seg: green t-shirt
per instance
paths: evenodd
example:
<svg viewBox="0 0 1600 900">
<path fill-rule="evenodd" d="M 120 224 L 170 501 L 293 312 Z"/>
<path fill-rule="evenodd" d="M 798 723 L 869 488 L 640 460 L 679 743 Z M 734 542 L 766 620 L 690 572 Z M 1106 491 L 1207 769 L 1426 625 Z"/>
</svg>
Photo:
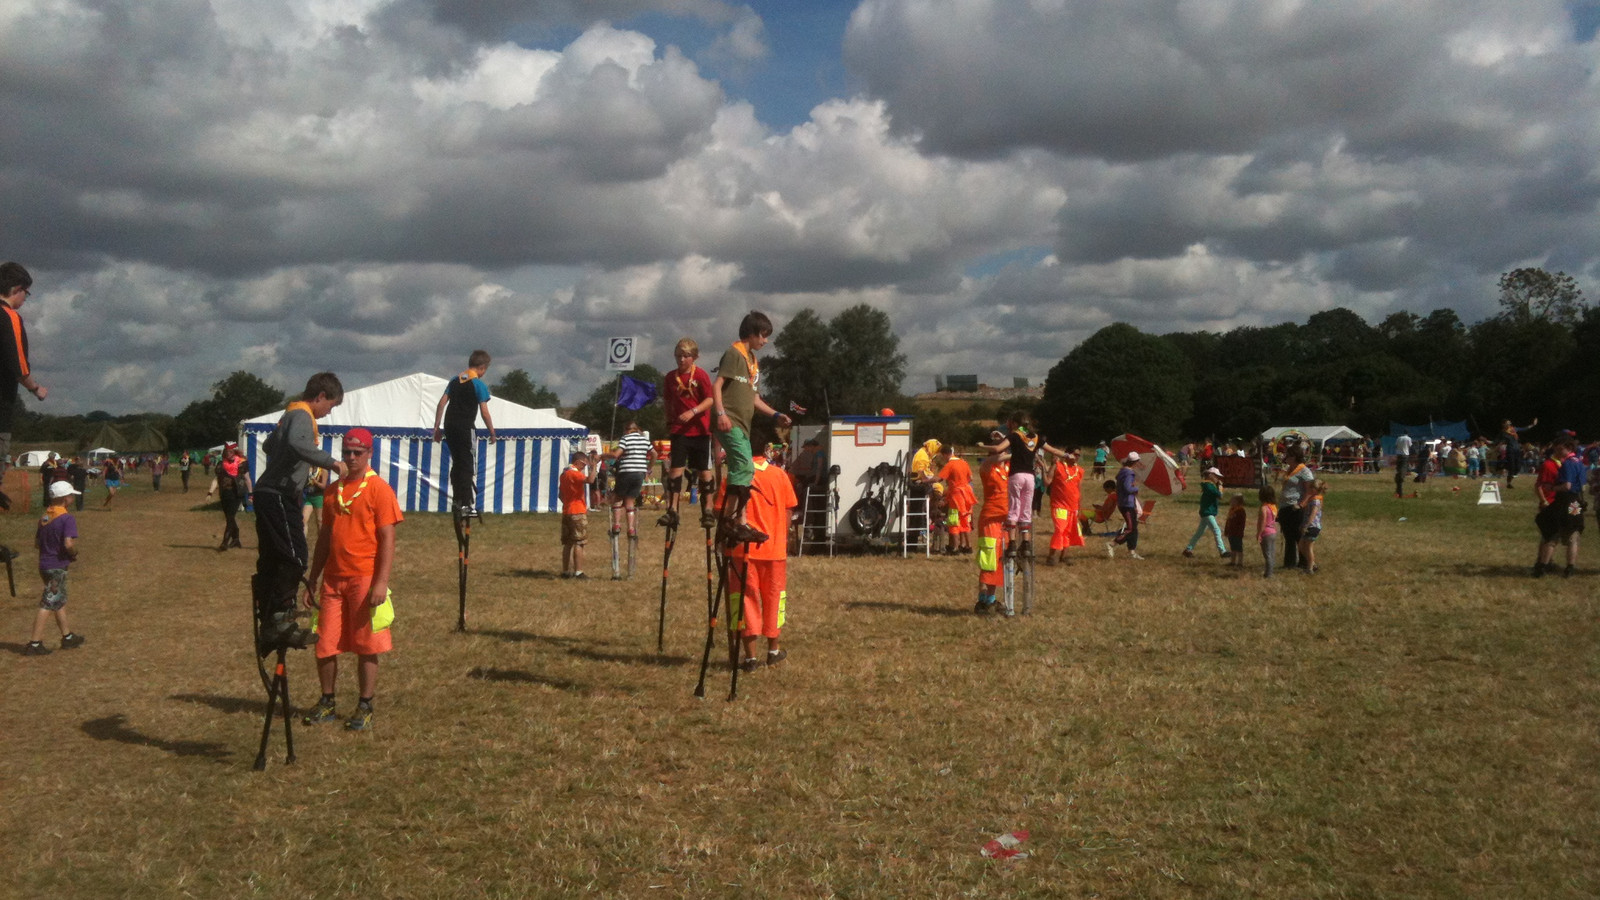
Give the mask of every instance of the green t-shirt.
<svg viewBox="0 0 1600 900">
<path fill-rule="evenodd" d="M 1219 510 L 1221 495 L 1221 490 L 1214 482 L 1206 481 L 1202 483 L 1199 513 L 1200 517 L 1216 516 Z"/>
<path fill-rule="evenodd" d="M 739 345 L 732 345 L 722 356 L 718 369 L 718 378 L 724 380 L 722 391 L 723 408 L 733 424 L 739 427 L 747 434 L 751 433 L 759 379 L 759 365 L 752 366 Z"/>
</svg>

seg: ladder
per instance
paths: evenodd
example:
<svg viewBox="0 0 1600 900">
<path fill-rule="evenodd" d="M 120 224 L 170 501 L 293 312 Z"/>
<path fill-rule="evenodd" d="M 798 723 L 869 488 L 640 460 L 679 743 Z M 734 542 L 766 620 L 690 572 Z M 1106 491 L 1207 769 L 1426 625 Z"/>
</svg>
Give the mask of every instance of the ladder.
<svg viewBox="0 0 1600 900">
<path fill-rule="evenodd" d="M 925 494 L 918 496 L 912 496 L 909 491 L 904 495 L 902 507 L 902 557 L 906 558 L 914 547 L 920 547 L 925 558 L 931 558 L 931 539 L 929 505 L 929 497 Z"/>
<path fill-rule="evenodd" d="M 820 548 L 826 548 L 827 555 L 832 557 L 834 548 L 833 533 L 837 516 L 837 508 L 833 492 L 828 484 L 812 485 L 807 487 L 803 501 L 797 556 L 803 558 L 808 548 L 815 552 Z"/>
</svg>

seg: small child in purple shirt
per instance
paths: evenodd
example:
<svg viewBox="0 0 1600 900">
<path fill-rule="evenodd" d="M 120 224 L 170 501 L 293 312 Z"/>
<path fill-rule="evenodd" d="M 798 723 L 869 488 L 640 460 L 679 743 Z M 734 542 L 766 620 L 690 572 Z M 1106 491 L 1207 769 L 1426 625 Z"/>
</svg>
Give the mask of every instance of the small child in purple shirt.
<svg viewBox="0 0 1600 900">
<path fill-rule="evenodd" d="M 84 637 L 70 630 L 64 608 L 67 600 L 67 569 L 78 554 L 76 543 L 78 535 L 74 516 L 67 509 L 68 498 L 79 493 L 68 481 L 57 481 L 50 485 L 50 502 L 38 525 L 35 542 L 39 555 L 40 574 L 44 587 L 30 642 L 24 649 L 25 655 L 45 655 L 52 652 L 42 643 L 47 623 L 53 614 L 61 634 L 61 647 L 68 650 L 84 644 Z"/>
</svg>

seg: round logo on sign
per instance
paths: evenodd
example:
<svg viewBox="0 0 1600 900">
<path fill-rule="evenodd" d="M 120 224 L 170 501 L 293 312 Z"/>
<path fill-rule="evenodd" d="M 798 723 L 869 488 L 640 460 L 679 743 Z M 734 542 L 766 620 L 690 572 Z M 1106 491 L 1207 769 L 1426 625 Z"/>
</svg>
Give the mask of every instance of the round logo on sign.
<svg viewBox="0 0 1600 900">
<path fill-rule="evenodd" d="M 635 337 L 613 337 L 609 339 L 607 363 L 609 369 L 614 370 L 629 371 L 633 369 L 634 365 Z"/>
</svg>

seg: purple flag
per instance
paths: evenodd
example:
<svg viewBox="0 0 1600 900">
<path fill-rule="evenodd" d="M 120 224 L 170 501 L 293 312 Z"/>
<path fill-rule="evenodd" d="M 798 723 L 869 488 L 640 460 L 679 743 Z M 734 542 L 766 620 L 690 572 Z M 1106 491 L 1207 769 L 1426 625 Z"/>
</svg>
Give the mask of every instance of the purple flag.
<svg viewBox="0 0 1600 900">
<path fill-rule="evenodd" d="M 622 374 L 619 389 L 618 405 L 631 410 L 637 410 L 647 405 L 657 397 L 657 387 L 652 383 L 636 379 Z"/>
</svg>

